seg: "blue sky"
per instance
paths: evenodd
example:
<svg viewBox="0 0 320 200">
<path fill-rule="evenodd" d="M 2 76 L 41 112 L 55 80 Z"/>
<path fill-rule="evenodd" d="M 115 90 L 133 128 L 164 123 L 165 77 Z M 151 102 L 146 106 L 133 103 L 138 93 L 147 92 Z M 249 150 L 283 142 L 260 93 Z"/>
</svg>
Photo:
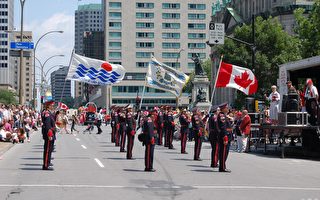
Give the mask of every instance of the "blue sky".
<svg viewBox="0 0 320 200">
<path fill-rule="evenodd" d="M 45 66 L 45 71 L 56 65 L 69 65 L 70 56 L 74 45 L 74 13 L 78 6 L 79 5 L 91 3 L 101 3 L 101 0 L 80 0 L 82 1 L 74 0 L 26 0 L 24 11 L 24 30 L 33 32 L 34 41 L 38 40 L 40 36 L 48 31 L 57 30 L 64 30 L 63 34 L 56 33 L 47 35 L 46 37 L 41 40 L 36 51 L 36 57 L 43 62 L 52 55 L 62 54 L 66 57 L 58 57 L 51 60 Z M 20 30 L 20 0 L 15 0 L 15 8 L 14 12 L 15 18 L 15 24 L 16 30 Z M 41 73 L 36 70 L 36 74 Z"/>
</svg>

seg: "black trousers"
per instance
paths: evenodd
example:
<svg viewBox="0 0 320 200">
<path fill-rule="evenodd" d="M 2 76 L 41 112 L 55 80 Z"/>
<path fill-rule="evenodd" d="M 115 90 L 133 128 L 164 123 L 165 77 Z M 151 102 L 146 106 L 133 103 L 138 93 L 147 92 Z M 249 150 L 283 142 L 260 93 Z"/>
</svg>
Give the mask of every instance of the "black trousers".
<svg viewBox="0 0 320 200">
<path fill-rule="evenodd" d="M 111 135 L 111 143 L 115 143 L 115 127 L 114 124 L 113 126 L 111 122 L 111 130 L 112 128 Z"/>
<path fill-rule="evenodd" d="M 158 145 L 162 145 L 163 143 L 163 129 L 160 124 L 159 127 L 157 131 L 158 135 L 157 145 L 158 143 Z"/>
<path fill-rule="evenodd" d="M 193 130 L 194 132 L 195 147 L 194 148 L 194 160 L 196 160 L 200 159 L 200 156 L 202 144 L 202 138 L 199 134 L 199 130 Z"/>
<path fill-rule="evenodd" d="M 134 140 L 135 136 L 131 134 L 131 130 L 130 133 L 128 130 L 127 133 L 127 140 L 128 138 L 127 143 L 127 159 L 131 159 L 132 157 L 132 153 L 134 144 Z"/>
<path fill-rule="evenodd" d="M 169 126 L 167 129 L 167 133 L 168 147 L 169 149 L 173 149 L 173 143 L 172 145 L 173 141 L 174 129 L 176 127 L 172 126 Z"/>
<path fill-rule="evenodd" d="M 146 145 L 145 152 L 145 169 L 149 170 L 152 169 L 153 169 L 153 165 L 154 153 L 154 149 L 155 145 L 153 144 L 146 144 L 145 147 Z"/>
<path fill-rule="evenodd" d="M 220 170 L 225 170 L 226 168 L 226 162 L 228 157 L 230 145 L 230 142 L 228 142 L 225 146 L 223 139 L 224 138 L 219 138 L 219 170 L 222 171 Z"/>
<path fill-rule="evenodd" d="M 125 151 L 126 135 L 126 128 L 125 124 L 121 124 L 120 127 L 120 152 L 124 152 Z"/>
<path fill-rule="evenodd" d="M 181 128 L 181 153 L 185 153 L 186 151 L 186 146 L 188 134 L 188 130 L 190 129 L 187 128 Z"/>
<path fill-rule="evenodd" d="M 45 139 L 44 141 L 44 145 L 43 160 L 43 166 L 44 168 L 48 168 L 50 163 L 51 163 L 51 157 L 54 145 L 54 140 Z"/>
<path fill-rule="evenodd" d="M 165 125 L 164 128 L 164 136 L 165 138 L 164 147 L 169 147 L 169 140 L 168 137 L 169 139 L 168 135 L 169 137 L 168 129 L 169 129 L 167 125 Z"/>
<path fill-rule="evenodd" d="M 218 165 L 219 153 L 219 144 L 217 139 L 210 139 L 210 143 L 212 148 L 211 155 L 211 166 L 217 167 L 216 166 Z"/>
<path fill-rule="evenodd" d="M 114 128 L 115 140 L 115 146 L 120 146 L 120 124 L 116 124 Z"/>
<path fill-rule="evenodd" d="M 98 130 L 98 134 L 102 133 L 101 127 L 100 129 L 102 123 L 101 120 L 98 120 L 96 126 Z"/>
</svg>

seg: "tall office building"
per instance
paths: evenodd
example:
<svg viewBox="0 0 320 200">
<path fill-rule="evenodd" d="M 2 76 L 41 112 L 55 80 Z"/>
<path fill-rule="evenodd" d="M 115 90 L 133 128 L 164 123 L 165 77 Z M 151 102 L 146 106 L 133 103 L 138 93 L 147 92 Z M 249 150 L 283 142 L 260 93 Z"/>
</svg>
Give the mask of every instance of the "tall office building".
<svg viewBox="0 0 320 200">
<path fill-rule="evenodd" d="M 10 42 L 12 38 L 12 34 L 5 32 L 8 31 L 13 30 L 14 24 L 14 1 L 10 0 L 11 1 L 0 1 L 0 88 L 10 89 L 14 89 L 14 65 L 10 64 L 9 54 Z"/>
<path fill-rule="evenodd" d="M 279 21 L 282 25 L 284 30 L 290 34 L 294 34 L 294 28 L 296 24 L 295 18 L 293 13 L 295 9 L 299 8 L 303 8 L 310 11 L 315 0 L 232 0 L 227 3 L 223 3 L 227 1 L 217 0 L 213 6 L 212 11 L 212 21 L 219 23 L 225 23 L 226 33 L 231 35 L 235 27 L 240 25 L 243 23 L 250 23 L 253 15 L 258 16 L 268 17 L 270 16 L 277 17 Z M 236 92 L 234 89 L 226 88 L 217 88 L 214 103 L 217 104 L 221 103 L 227 100 L 232 101 L 236 98 Z M 215 51 L 213 47 L 213 52 Z"/>
<path fill-rule="evenodd" d="M 23 51 L 24 57 L 23 55 L 22 65 L 24 68 L 24 73 L 23 73 L 21 78 L 23 78 L 25 83 L 24 90 L 24 94 L 25 104 L 30 105 L 30 104 L 33 99 L 33 93 L 32 95 L 34 81 L 33 80 L 34 76 L 33 75 L 34 71 L 33 62 L 33 50 L 25 50 Z M 17 93 L 19 93 L 20 79 L 20 51 L 18 50 L 11 50 L 10 53 L 10 62 L 13 67 L 14 71 L 13 70 L 14 76 L 13 78 L 14 84 L 13 86 Z M 24 31 L 23 34 L 23 41 L 31 42 L 33 40 L 31 31 Z M 19 31 L 16 31 L 12 32 L 14 42 L 20 42 L 21 34 Z"/>
<path fill-rule="evenodd" d="M 71 82 L 70 80 L 66 80 L 66 77 L 68 73 L 68 67 L 62 67 L 57 70 L 51 73 L 51 85 L 52 99 L 55 101 L 60 101 L 61 99 L 71 97 Z"/>
<path fill-rule="evenodd" d="M 195 65 L 191 58 L 197 53 L 203 61 L 209 58 L 210 48 L 205 44 L 208 39 L 208 25 L 210 21 L 212 0 L 141 0 L 103 0 L 105 15 L 104 19 L 105 31 L 105 38 L 106 58 L 109 62 L 123 65 L 127 72 L 123 81 L 113 86 L 111 91 L 107 91 L 112 94 L 110 101 L 106 101 L 109 107 L 111 104 L 124 105 L 136 102 L 137 92 L 140 97 L 142 92 L 148 65 L 152 54 L 160 61 L 171 67 L 178 69 L 186 73 L 191 73 L 194 69 Z M 163 105 L 167 105 L 176 106 L 176 97 L 170 93 L 150 88 L 146 88 L 143 105 L 149 107 Z M 179 105 L 185 106 L 189 104 L 189 100 L 188 95 L 183 95 L 180 99 Z"/>
<path fill-rule="evenodd" d="M 103 29 L 103 22 L 102 24 L 103 18 L 102 5 L 100 4 L 87 4 L 85 5 L 79 5 L 78 9 L 75 12 L 75 52 L 78 54 L 86 56 L 88 56 L 84 54 L 84 46 L 83 41 L 84 37 L 87 32 L 96 31 L 102 31 Z M 76 99 L 78 97 L 82 98 L 84 94 L 84 84 L 79 82 L 75 82 L 75 95 Z"/>
</svg>

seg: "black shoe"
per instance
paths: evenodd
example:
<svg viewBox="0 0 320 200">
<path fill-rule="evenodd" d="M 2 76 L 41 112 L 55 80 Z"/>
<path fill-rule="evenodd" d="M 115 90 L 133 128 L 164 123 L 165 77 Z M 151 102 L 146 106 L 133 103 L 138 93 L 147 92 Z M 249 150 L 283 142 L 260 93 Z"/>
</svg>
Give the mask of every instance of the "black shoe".
<svg viewBox="0 0 320 200">
<path fill-rule="evenodd" d="M 54 169 L 53 168 L 49 166 L 50 167 L 44 167 L 43 165 L 42 170 L 44 170 L 53 171 Z"/>
<path fill-rule="evenodd" d="M 198 158 L 193 159 L 196 161 L 202 161 L 202 159 Z"/>
<path fill-rule="evenodd" d="M 219 170 L 219 172 L 227 173 L 231 173 L 231 170 L 225 169 L 223 170 Z"/>
<path fill-rule="evenodd" d="M 181 154 L 188 154 L 188 152 L 181 152 Z"/>
<path fill-rule="evenodd" d="M 120 152 L 127 152 L 124 150 L 120 150 Z"/>
<path fill-rule="evenodd" d="M 173 147 L 169 147 L 169 149 L 175 150 L 175 148 Z"/>
<path fill-rule="evenodd" d="M 152 168 L 153 169 L 147 169 L 147 168 L 143 171 L 150 172 L 155 172 L 156 170 Z"/>
<path fill-rule="evenodd" d="M 213 168 L 218 168 L 218 165 L 214 165 L 212 163 L 210 167 Z"/>
<path fill-rule="evenodd" d="M 50 167 L 54 166 L 51 162 L 49 165 L 50 166 L 52 166 Z"/>
</svg>

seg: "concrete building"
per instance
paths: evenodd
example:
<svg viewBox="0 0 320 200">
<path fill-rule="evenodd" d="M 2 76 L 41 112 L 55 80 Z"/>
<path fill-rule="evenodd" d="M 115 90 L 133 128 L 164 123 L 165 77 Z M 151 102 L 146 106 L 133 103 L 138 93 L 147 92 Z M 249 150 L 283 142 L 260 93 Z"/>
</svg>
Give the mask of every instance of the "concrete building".
<svg viewBox="0 0 320 200">
<path fill-rule="evenodd" d="M 235 27 L 240 25 L 244 23 L 251 23 L 252 15 L 266 17 L 272 16 L 277 17 L 282 25 L 284 30 L 290 34 L 294 34 L 293 30 L 296 24 L 295 19 L 293 13 L 294 10 L 300 7 L 310 11 L 315 0 L 227 0 L 223 1 L 221 0 L 217 0 L 212 7 L 212 20 L 217 23 L 225 23 L 226 34 L 232 34 Z M 218 88 L 215 96 L 218 97 L 213 100 L 216 105 L 225 101 L 233 102 L 235 98 L 236 92 L 234 89 L 226 88 Z M 212 49 L 214 55 L 215 48 Z"/>
<path fill-rule="evenodd" d="M 141 96 L 148 65 L 152 54 L 160 61 L 169 66 L 190 74 L 194 68 L 194 63 L 191 59 L 195 54 L 199 54 L 202 60 L 209 58 L 210 49 L 205 43 L 208 39 L 207 35 L 211 12 L 212 0 L 129 0 L 104 0 L 103 5 L 105 13 L 105 38 L 106 58 L 109 62 L 123 65 L 127 71 L 124 81 L 110 88 L 111 98 L 107 103 L 120 105 L 135 104 L 137 95 Z M 144 105 L 148 107 L 163 105 L 176 106 L 176 97 L 169 93 L 147 87 L 144 99 Z M 189 104 L 188 94 L 184 94 L 180 99 L 179 105 L 185 106 Z"/>
<path fill-rule="evenodd" d="M 52 99 L 55 101 L 60 101 L 65 98 L 71 97 L 71 82 L 70 80 L 66 80 L 66 77 L 68 73 L 68 67 L 62 67 L 57 70 L 51 73 L 51 85 Z"/>
<path fill-rule="evenodd" d="M 75 52 L 78 54 L 88 56 L 84 54 L 84 46 L 83 41 L 84 37 L 87 33 L 88 32 L 102 31 L 103 29 L 103 18 L 102 5 L 100 4 L 88 4 L 84 5 L 79 5 L 78 9 L 75 12 Z M 78 98 L 84 98 L 84 84 L 79 82 L 75 82 L 75 97 Z"/>
<path fill-rule="evenodd" d="M 23 61 L 22 65 L 24 66 L 24 72 L 22 77 L 24 80 L 23 82 L 25 83 L 24 90 L 24 94 L 25 104 L 29 105 L 33 99 L 33 95 L 32 95 L 34 79 L 33 75 L 34 71 L 33 62 L 33 50 L 24 50 L 24 54 Z M 20 51 L 18 50 L 11 50 L 10 53 L 10 62 L 12 66 L 13 64 L 14 74 L 13 79 L 14 83 L 13 87 L 17 93 L 19 92 L 20 80 Z M 23 34 L 23 41 L 27 41 L 29 42 L 33 41 L 32 32 L 30 31 L 24 31 Z M 21 38 L 20 32 L 19 31 L 15 31 L 13 32 L 12 33 L 13 37 L 13 41 L 18 42 L 20 42 Z"/>
<path fill-rule="evenodd" d="M 9 89 L 13 90 L 14 88 L 14 66 L 10 62 L 9 54 L 10 50 L 10 42 L 12 39 L 12 34 L 5 32 L 8 31 L 13 30 L 14 24 L 14 1 L 9 0 L 11 1 L 0 1 L 0 88 Z"/>
</svg>

